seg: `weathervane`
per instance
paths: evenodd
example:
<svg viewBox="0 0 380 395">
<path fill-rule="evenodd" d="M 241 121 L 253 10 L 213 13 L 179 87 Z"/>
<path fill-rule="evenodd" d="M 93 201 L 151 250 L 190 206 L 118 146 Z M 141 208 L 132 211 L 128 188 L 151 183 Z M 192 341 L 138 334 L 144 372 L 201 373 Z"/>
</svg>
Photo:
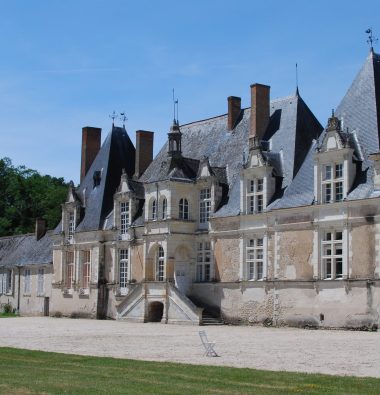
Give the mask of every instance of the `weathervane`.
<svg viewBox="0 0 380 395">
<path fill-rule="evenodd" d="M 173 120 L 174 124 L 177 123 L 178 123 L 178 99 L 175 99 L 174 91 L 174 87 L 172 91 L 173 97 Z"/>
<path fill-rule="evenodd" d="M 117 117 L 117 115 L 115 111 L 113 111 L 113 113 L 108 116 L 112 119 L 112 126 L 114 126 L 114 121 Z"/>
<path fill-rule="evenodd" d="M 125 130 L 125 123 L 128 119 L 125 113 L 126 112 L 121 112 L 120 115 L 120 119 L 121 119 L 123 123 L 123 127 Z"/>
<path fill-rule="evenodd" d="M 296 94 L 298 97 L 299 92 L 298 81 L 298 65 L 296 62 L 295 66 L 296 76 Z"/>
<path fill-rule="evenodd" d="M 377 42 L 378 40 L 377 38 L 373 36 L 373 32 L 372 28 L 370 28 L 366 30 L 365 33 L 369 35 L 368 36 L 367 43 L 370 45 L 371 49 L 372 51 L 373 49 L 373 44 Z"/>
</svg>

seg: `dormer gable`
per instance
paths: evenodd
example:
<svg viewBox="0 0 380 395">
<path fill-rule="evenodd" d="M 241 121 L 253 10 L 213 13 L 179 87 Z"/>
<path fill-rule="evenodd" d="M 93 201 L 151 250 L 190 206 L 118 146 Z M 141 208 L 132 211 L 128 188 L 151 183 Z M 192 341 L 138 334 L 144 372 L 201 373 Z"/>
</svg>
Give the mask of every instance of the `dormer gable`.
<svg viewBox="0 0 380 395">
<path fill-rule="evenodd" d="M 214 174 L 211 168 L 208 157 L 203 157 L 199 164 L 199 166 L 197 174 L 197 179 L 205 178 L 214 176 Z"/>
</svg>

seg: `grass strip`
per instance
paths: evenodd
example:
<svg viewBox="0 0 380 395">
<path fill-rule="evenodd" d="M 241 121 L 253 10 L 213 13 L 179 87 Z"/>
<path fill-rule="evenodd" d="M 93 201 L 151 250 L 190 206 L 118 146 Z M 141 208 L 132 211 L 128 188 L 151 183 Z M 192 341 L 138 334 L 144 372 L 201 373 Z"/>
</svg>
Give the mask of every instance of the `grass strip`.
<svg viewBox="0 0 380 395">
<path fill-rule="evenodd" d="M 0 348 L 0 394 L 82 394 L 86 393 L 97 394 L 107 393 L 112 394 L 240 394 L 362 394 L 380 394 L 380 379 L 335 376 L 286 372 L 276 372 L 237 368 L 181 364 L 83 356 L 7 348 Z"/>
</svg>

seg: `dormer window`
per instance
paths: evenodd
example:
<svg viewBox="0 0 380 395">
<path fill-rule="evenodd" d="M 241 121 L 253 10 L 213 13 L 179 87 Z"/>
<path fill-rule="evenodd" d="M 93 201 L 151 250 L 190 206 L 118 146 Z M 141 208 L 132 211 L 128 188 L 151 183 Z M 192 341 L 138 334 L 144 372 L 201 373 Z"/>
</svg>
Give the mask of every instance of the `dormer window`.
<svg viewBox="0 0 380 395">
<path fill-rule="evenodd" d="M 71 240 L 73 239 L 73 237 L 75 229 L 75 219 L 74 212 L 69 212 L 68 215 L 68 239 Z"/>
<path fill-rule="evenodd" d="M 122 235 L 127 233 L 129 224 L 129 202 L 120 202 L 120 230 Z"/>
<path fill-rule="evenodd" d="M 247 214 L 259 213 L 263 211 L 264 205 L 264 180 L 261 178 L 254 179 L 248 180 L 247 185 Z"/>
<path fill-rule="evenodd" d="M 343 163 L 334 163 L 322 166 L 323 175 L 321 185 L 322 185 L 322 189 L 323 203 L 339 202 L 343 200 L 344 196 L 344 188 L 343 167 Z"/>
<path fill-rule="evenodd" d="M 211 192 L 210 188 L 205 188 L 200 191 L 199 208 L 199 220 L 200 224 L 207 224 L 209 221 L 211 210 Z"/>
</svg>

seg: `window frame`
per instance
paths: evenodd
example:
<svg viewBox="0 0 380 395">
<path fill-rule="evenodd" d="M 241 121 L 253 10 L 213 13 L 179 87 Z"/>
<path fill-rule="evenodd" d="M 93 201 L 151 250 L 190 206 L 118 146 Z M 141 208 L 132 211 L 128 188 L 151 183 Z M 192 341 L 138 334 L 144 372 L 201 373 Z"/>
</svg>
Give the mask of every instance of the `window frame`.
<svg viewBox="0 0 380 395">
<path fill-rule="evenodd" d="M 245 275 L 247 281 L 260 281 L 264 280 L 265 276 L 264 272 L 265 268 L 265 240 L 264 236 L 255 236 L 246 239 L 245 248 L 245 257 L 246 277 Z"/>
<path fill-rule="evenodd" d="M 262 213 L 265 207 L 264 198 L 264 184 L 265 186 L 264 178 L 254 177 L 256 178 L 250 178 L 247 180 L 246 191 L 246 210 L 247 214 L 251 214 Z"/>
<path fill-rule="evenodd" d="M 157 249 L 155 259 L 155 281 L 157 281 L 161 282 L 165 281 L 165 252 L 162 246 L 159 246 Z"/>
<path fill-rule="evenodd" d="M 73 289 L 74 285 L 74 281 L 75 259 L 75 255 L 74 251 L 66 251 L 65 273 L 65 287 L 69 289 Z M 69 256 L 70 258 L 73 257 L 69 261 Z"/>
<path fill-rule="evenodd" d="M 331 203 L 340 202 L 344 200 L 346 196 L 344 189 L 344 161 L 337 161 L 325 163 L 321 165 L 321 200 L 323 204 L 327 204 Z"/>
<path fill-rule="evenodd" d="M 26 295 L 31 295 L 31 269 L 29 268 L 25 268 L 23 272 L 24 281 L 24 285 L 23 294 Z"/>
<path fill-rule="evenodd" d="M 130 206 L 129 201 L 120 201 L 119 204 L 119 208 L 120 228 L 120 234 L 123 235 L 127 234 L 130 223 Z"/>
<path fill-rule="evenodd" d="M 187 199 L 185 198 L 181 198 L 179 201 L 179 219 L 184 220 L 188 220 L 190 219 L 189 212 L 189 204 Z"/>
<path fill-rule="evenodd" d="M 204 188 L 202 188 L 199 192 L 199 224 L 202 226 L 206 226 L 209 222 L 211 211 L 212 201 L 211 192 L 211 188 L 212 187 L 208 186 Z"/>
<path fill-rule="evenodd" d="M 91 288 L 90 287 L 91 275 L 91 259 L 92 253 L 91 255 L 91 250 L 84 250 L 80 252 L 82 256 L 81 279 L 82 288 L 87 289 Z"/>
<path fill-rule="evenodd" d="M 37 273 L 37 296 L 43 296 L 45 293 L 45 287 L 44 280 L 45 272 L 44 268 L 38 268 Z"/>
<path fill-rule="evenodd" d="M 329 229 L 323 231 L 320 242 L 321 254 L 321 275 L 322 279 L 327 280 L 339 280 L 343 279 L 344 265 L 344 233 L 343 229 Z M 340 234 L 340 236 L 336 235 Z"/>
<path fill-rule="evenodd" d="M 211 273 L 212 253 L 211 242 L 208 240 L 202 240 L 197 242 L 197 247 L 196 270 L 196 282 L 211 282 Z"/>
<path fill-rule="evenodd" d="M 128 285 L 130 282 L 130 264 L 129 249 L 127 248 L 122 248 L 118 250 L 118 269 L 119 289 L 121 294 L 126 294 L 128 291 Z"/>
</svg>

